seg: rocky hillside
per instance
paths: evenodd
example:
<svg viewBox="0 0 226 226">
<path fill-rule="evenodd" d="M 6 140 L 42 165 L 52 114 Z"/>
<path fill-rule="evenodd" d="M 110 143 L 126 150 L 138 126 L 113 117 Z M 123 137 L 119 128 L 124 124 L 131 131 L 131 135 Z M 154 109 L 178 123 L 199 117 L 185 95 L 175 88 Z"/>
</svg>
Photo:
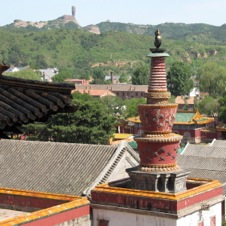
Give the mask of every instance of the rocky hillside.
<svg viewBox="0 0 226 226">
<path fill-rule="evenodd" d="M 155 30 L 159 28 L 162 33 L 162 35 L 166 38 L 174 40 L 181 40 L 199 42 L 212 45 L 213 44 L 223 43 L 226 42 L 226 23 L 221 26 L 216 26 L 205 24 L 201 24 L 199 23 L 195 24 L 173 23 L 167 23 L 156 25 L 139 25 L 130 23 L 110 22 L 108 21 L 97 24 L 96 25 L 92 24 L 85 27 L 81 27 L 75 17 L 71 15 L 65 15 L 54 20 L 47 21 L 33 22 L 28 21 L 16 20 L 11 24 L 4 26 L 10 29 L 17 28 L 38 29 L 44 30 L 47 29 L 63 28 L 72 29 L 80 29 L 88 31 L 92 33 L 99 34 L 113 31 L 130 33 L 134 34 L 145 35 L 153 35 Z"/>
</svg>

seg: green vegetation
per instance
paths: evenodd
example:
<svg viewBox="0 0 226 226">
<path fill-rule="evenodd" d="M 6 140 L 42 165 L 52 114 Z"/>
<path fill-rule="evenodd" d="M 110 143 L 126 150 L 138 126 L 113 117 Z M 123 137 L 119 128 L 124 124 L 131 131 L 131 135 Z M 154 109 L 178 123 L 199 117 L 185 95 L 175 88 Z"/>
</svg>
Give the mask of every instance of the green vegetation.
<svg viewBox="0 0 226 226">
<path fill-rule="evenodd" d="M 207 96 L 205 97 L 199 102 L 198 107 L 198 108 L 201 113 L 205 113 L 205 114 L 210 116 L 214 116 L 218 115 L 219 109 L 219 104 L 218 99 L 214 98 L 211 96 Z"/>
<path fill-rule="evenodd" d="M 137 65 L 136 66 L 133 72 L 132 77 L 132 84 L 137 85 L 144 85 L 148 84 L 149 79 L 150 75 L 149 73 L 150 69 L 149 70 L 149 65 L 142 62 Z"/>
<path fill-rule="evenodd" d="M 189 65 L 183 62 L 176 62 L 174 63 L 173 63 L 167 75 L 167 82 L 168 88 L 172 95 L 177 96 L 182 96 L 189 95 L 190 90 L 193 88 L 194 84 L 193 85 L 193 80 L 191 79 L 192 73 L 191 69 Z"/>
<path fill-rule="evenodd" d="M 157 28 L 161 31 L 163 39 L 162 46 L 170 55 L 166 60 L 168 74 L 172 74 L 175 63 L 180 64 L 186 64 L 199 81 L 201 91 L 209 93 L 214 99 L 200 101 L 197 105 L 204 113 L 215 114 L 206 108 L 214 108 L 215 113 L 217 110 L 217 106 L 222 104 L 217 105 L 216 101 L 223 96 L 226 89 L 226 68 L 225 64 L 226 56 L 226 24 L 219 27 L 203 24 L 181 24 L 167 23 L 156 26 L 150 25 L 141 25 L 105 22 L 98 24 L 97 25 L 102 33 L 99 35 L 91 33 L 80 27 L 72 23 L 64 24 L 59 20 L 50 21 L 42 30 L 31 26 L 24 28 L 17 28 L 12 25 L 5 26 L 0 28 L 1 43 L 0 48 L 0 63 L 2 60 L 12 66 L 25 66 L 29 65 L 31 69 L 37 69 L 51 67 L 55 67 L 59 69 L 59 74 L 52 79 L 56 82 L 61 82 L 68 78 L 83 78 L 88 79 L 93 77 L 96 84 L 103 83 L 103 77 L 111 72 L 115 75 L 120 75 L 120 82 L 127 82 L 131 79 L 134 84 L 147 84 L 147 80 L 144 76 L 149 74 L 149 60 L 146 56 L 149 52 L 149 48 L 153 47 L 154 32 Z M 23 77 L 29 79 L 35 79 L 40 80 L 40 75 L 30 70 L 28 76 L 26 71 L 17 74 L 13 73 L 11 76 Z M 179 90 L 171 90 L 172 95 L 184 95 L 188 91 L 184 83 L 182 88 L 178 85 Z M 134 115 L 134 113 L 124 113 L 127 115 Z"/>
<path fill-rule="evenodd" d="M 74 93 L 73 96 L 73 102 L 76 107 L 76 111 L 73 113 L 61 113 L 53 115 L 49 118 L 47 122 L 43 123 L 35 123 L 26 125 L 22 128 L 25 135 L 27 135 L 29 140 L 51 141 L 60 142 L 76 143 L 99 144 L 108 144 L 109 140 L 112 136 L 114 131 L 114 120 L 113 118 L 104 104 L 98 100 L 93 98 L 86 94 Z"/>
<path fill-rule="evenodd" d="M 25 66 L 29 65 L 32 69 L 52 67 L 57 67 L 61 73 L 55 81 L 62 81 L 66 74 L 72 78 L 90 78 L 92 75 L 92 68 L 101 66 L 105 75 L 112 71 L 114 75 L 122 75 L 123 81 L 127 81 L 131 75 L 137 62 L 147 62 L 146 56 L 149 52 L 149 48 L 153 46 L 154 30 L 159 28 L 162 33 L 163 39 L 162 48 L 166 49 L 170 56 L 167 60 L 166 64 L 169 69 L 172 64 L 177 61 L 183 61 L 191 64 L 196 71 L 200 65 L 208 61 L 213 61 L 225 67 L 224 62 L 226 58 L 226 26 L 217 27 L 204 24 L 190 24 L 192 25 L 167 23 L 156 26 L 148 25 L 139 25 L 118 23 L 104 22 L 97 25 L 103 33 L 100 35 L 94 34 L 86 31 L 85 28 L 79 28 L 77 26 L 62 25 L 57 21 L 51 21 L 42 30 L 31 26 L 24 28 L 16 28 L 12 25 L 0 28 L 1 43 L 0 48 L 0 61 L 3 60 L 13 66 Z"/>
<path fill-rule="evenodd" d="M 24 70 L 15 72 L 5 72 L 4 75 L 10 76 L 18 78 L 21 78 L 33 80 L 41 80 L 42 78 L 42 76 L 40 72 L 39 71 L 35 71 L 30 69 L 28 69 Z"/>
<path fill-rule="evenodd" d="M 226 67 L 220 66 L 217 63 L 213 62 L 208 62 L 204 64 L 199 68 L 198 73 L 197 79 L 199 80 L 199 86 L 201 91 L 204 92 L 208 92 L 209 94 L 210 95 L 214 97 L 221 96 L 223 95 L 226 89 Z"/>
<path fill-rule="evenodd" d="M 73 94 L 73 103 L 75 107 L 75 111 L 71 113 L 59 113 L 50 116 L 45 123 L 37 122 L 22 126 L 21 130 L 25 136 L 26 135 L 28 140 L 52 141 L 57 142 L 80 143 L 95 144 L 108 144 L 110 139 L 115 131 L 116 126 L 127 119 L 129 117 L 138 116 L 137 107 L 138 104 L 142 104 L 147 101 L 143 98 L 136 98 L 123 100 L 118 97 L 107 96 L 102 99 L 97 99 L 92 97 L 87 94 L 81 94 L 77 92 Z"/>
</svg>

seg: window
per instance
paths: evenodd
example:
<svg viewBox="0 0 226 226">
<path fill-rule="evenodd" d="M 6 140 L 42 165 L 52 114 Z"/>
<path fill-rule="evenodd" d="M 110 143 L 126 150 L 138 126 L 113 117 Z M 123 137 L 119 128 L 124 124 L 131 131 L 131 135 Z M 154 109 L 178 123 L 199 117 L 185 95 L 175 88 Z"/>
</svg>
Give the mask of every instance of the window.
<svg viewBox="0 0 226 226">
<path fill-rule="evenodd" d="M 109 221 L 105 220 L 99 220 L 99 226 L 108 226 Z"/>
<path fill-rule="evenodd" d="M 216 216 L 212 216 L 211 218 L 210 216 L 210 226 L 216 226 Z"/>
</svg>

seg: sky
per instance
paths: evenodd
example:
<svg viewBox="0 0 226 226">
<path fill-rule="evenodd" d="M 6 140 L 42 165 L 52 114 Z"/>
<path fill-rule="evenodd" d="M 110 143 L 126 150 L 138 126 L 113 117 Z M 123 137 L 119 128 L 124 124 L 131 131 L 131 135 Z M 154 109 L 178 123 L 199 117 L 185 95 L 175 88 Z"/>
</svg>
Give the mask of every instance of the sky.
<svg viewBox="0 0 226 226">
<path fill-rule="evenodd" d="M 204 23 L 217 26 L 220 26 L 226 22 L 226 0 L 162 0 L 158 1 L 150 0 L 1 0 L 1 12 L 0 27 L 12 23 L 16 19 L 35 22 L 53 20 L 64 15 L 71 15 L 71 7 L 76 6 L 76 14 L 75 16 L 77 20 L 82 27 L 87 25 L 100 23 L 106 21 L 138 24 L 147 25 L 156 25 L 168 22 L 189 24 L 194 23 Z"/>
</svg>

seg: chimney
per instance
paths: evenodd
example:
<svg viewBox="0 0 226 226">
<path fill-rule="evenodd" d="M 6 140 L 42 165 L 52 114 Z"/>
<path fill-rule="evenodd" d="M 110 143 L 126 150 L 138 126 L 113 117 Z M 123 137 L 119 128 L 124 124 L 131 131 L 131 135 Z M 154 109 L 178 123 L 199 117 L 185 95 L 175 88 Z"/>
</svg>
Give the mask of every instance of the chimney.
<svg viewBox="0 0 226 226">
<path fill-rule="evenodd" d="M 113 72 L 111 70 L 110 75 L 111 79 L 111 83 L 114 84 Z"/>
</svg>

